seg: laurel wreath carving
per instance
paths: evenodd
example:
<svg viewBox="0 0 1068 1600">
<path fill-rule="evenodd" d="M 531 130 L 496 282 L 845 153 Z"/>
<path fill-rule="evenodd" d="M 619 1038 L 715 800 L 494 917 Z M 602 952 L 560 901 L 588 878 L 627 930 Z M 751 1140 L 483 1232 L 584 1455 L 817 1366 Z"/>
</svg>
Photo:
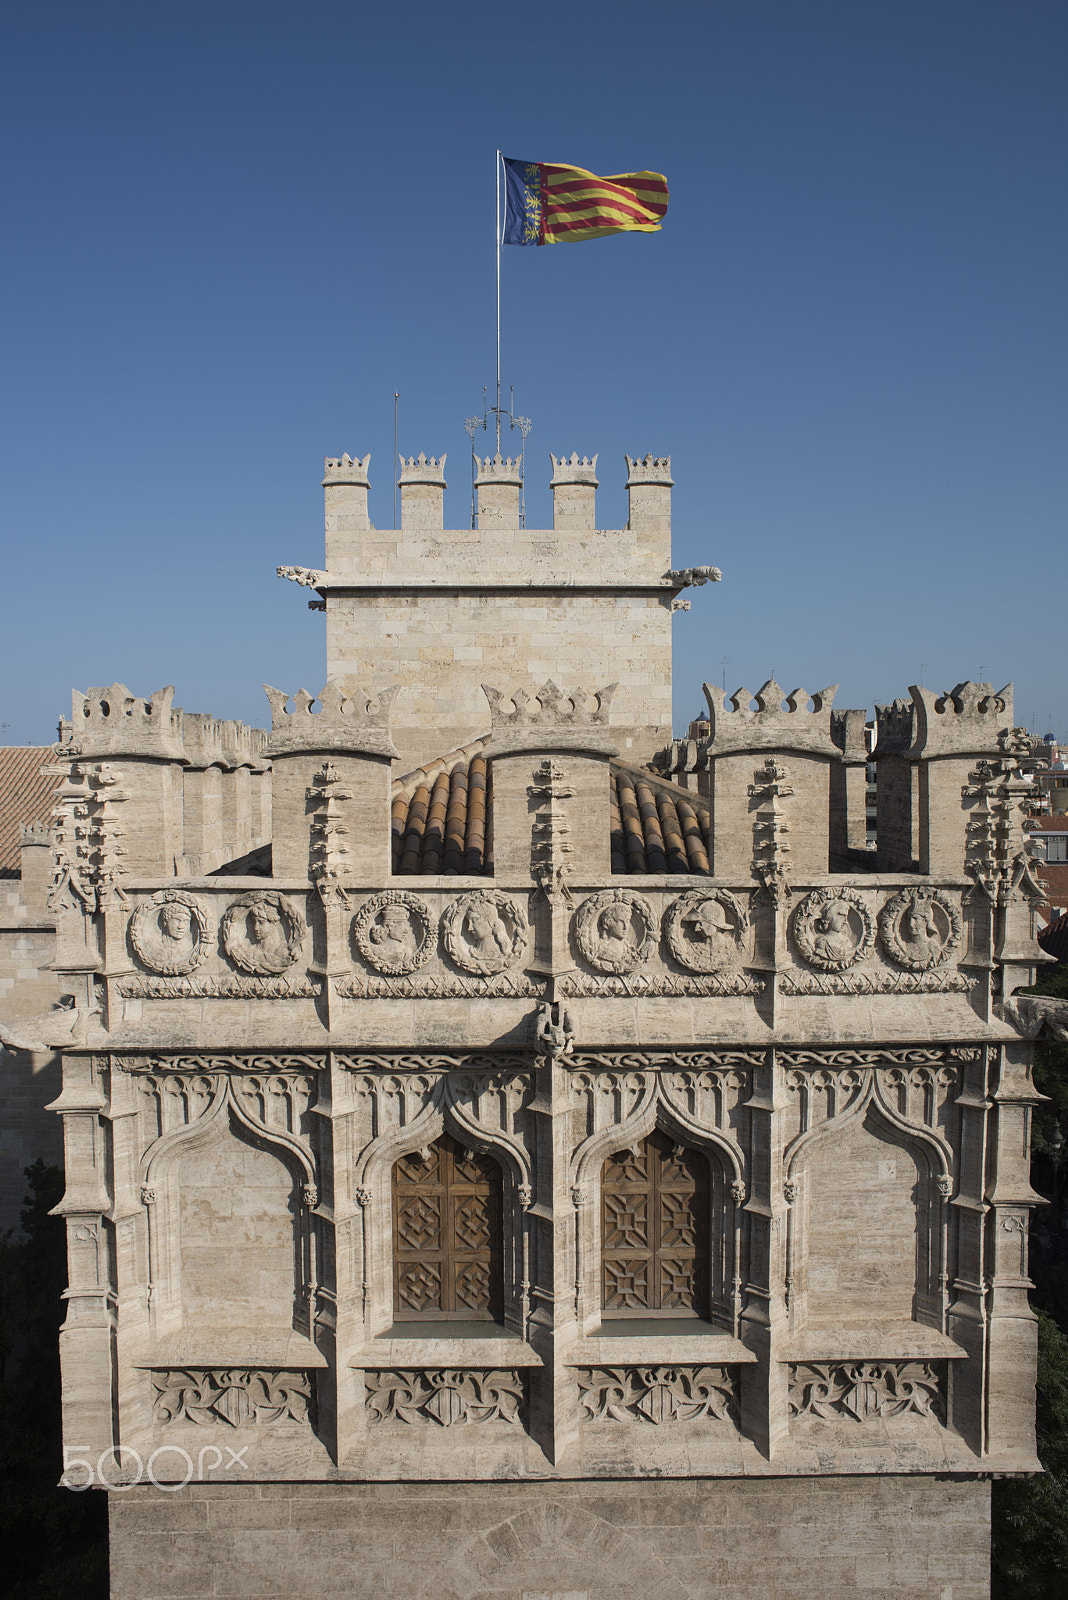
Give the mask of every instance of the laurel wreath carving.
<svg viewBox="0 0 1068 1600">
<path fill-rule="evenodd" d="M 728 890 L 694 891 L 681 896 L 668 908 L 664 920 L 664 933 L 671 954 L 680 965 L 692 972 L 704 973 L 727 970 L 735 965 L 741 952 L 749 923 L 748 911 L 741 901 Z M 702 907 L 711 903 L 722 908 L 732 926 L 721 930 L 724 937 L 717 941 L 709 938 L 702 943 L 686 936 L 685 927 L 700 916 Z"/>
<path fill-rule="evenodd" d="M 901 890 L 883 905 L 878 918 L 879 937 L 887 953 L 896 964 L 912 972 L 927 971 L 945 962 L 961 946 L 962 924 L 958 908 L 944 892 L 926 887 Z M 911 935 L 903 936 L 902 925 L 907 916 L 915 924 L 922 918 L 923 925 Z M 937 944 L 932 935 L 937 935 Z"/>
<path fill-rule="evenodd" d="M 444 946 L 452 962 L 462 970 L 488 976 L 498 974 L 516 963 L 527 947 L 528 923 L 524 909 L 508 895 L 498 891 L 478 890 L 454 900 L 443 914 L 441 923 Z M 468 929 L 476 932 L 478 925 L 483 928 L 482 938 L 490 944 L 488 948 L 479 949 L 471 941 Z"/>
<path fill-rule="evenodd" d="M 435 926 L 427 905 L 414 895 L 399 890 L 387 890 L 370 897 L 353 918 L 352 935 L 357 950 L 365 962 L 381 974 L 402 976 L 414 972 L 428 961 L 433 951 Z M 387 915 L 392 907 L 402 907 L 407 913 L 413 947 L 390 950 L 385 947 L 387 943 L 403 945 L 407 942 L 390 939 L 388 930 L 393 919 Z"/>
<path fill-rule="evenodd" d="M 573 919 L 574 937 L 583 958 L 598 971 L 614 975 L 630 972 L 648 961 L 656 945 L 658 928 L 656 916 L 650 903 L 645 897 L 628 890 L 616 889 L 588 897 L 579 908 Z M 618 939 L 606 939 L 601 932 L 601 921 L 605 913 L 624 907 L 629 916 L 629 930 L 633 937 L 633 943 Z"/>
<path fill-rule="evenodd" d="M 140 963 L 150 971 L 169 976 L 185 975 L 193 971 L 205 958 L 214 940 L 216 928 L 214 916 L 203 901 L 183 890 L 165 889 L 156 892 L 150 899 L 139 904 L 131 917 L 129 927 L 129 942 Z M 178 953 L 178 941 L 174 941 L 176 948 L 173 954 L 167 950 L 160 924 L 160 912 L 165 905 L 178 905 L 188 909 L 190 920 L 190 947 L 182 954 Z"/>
<path fill-rule="evenodd" d="M 303 915 L 288 897 L 273 891 L 250 891 L 232 902 L 224 914 L 221 924 L 221 939 L 226 954 L 239 969 L 255 975 L 282 973 L 298 959 L 306 936 L 306 924 Z M 270 906 L 277 914 L 285 934 L 285 954 L 272 955 L 248 937 L 247 924 L 250 911 L 257 906 Z"/>
<path fill-rule="evenodd" d="M 826 972 L 841 972 L 854 965 L 870 952 L 874 939 L 874 927 L 870 912 L 859 894 L 846 889 L 817 889 L 807 896 L 794 914 L 793 933 L 799 952 L 809 965 Z M 852 949 L 844 948 L 832 940 L 845 935 L 847 929 L 853 940 Z M 826 927 L 828 915 L 844 925 L 836 929 Z"/>
</svg>

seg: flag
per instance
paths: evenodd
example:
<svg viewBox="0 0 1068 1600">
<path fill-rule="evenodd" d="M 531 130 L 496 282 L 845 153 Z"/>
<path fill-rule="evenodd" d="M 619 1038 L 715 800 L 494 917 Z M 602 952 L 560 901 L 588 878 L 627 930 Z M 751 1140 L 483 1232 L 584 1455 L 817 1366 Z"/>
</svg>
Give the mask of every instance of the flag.
<svg viewBox="0 0 1068 1600">
<path fill-rule="evenodd" d="M 574 166 L 505 158 L 506 202 L 503 243 L 519 245 L 534 245 L 591 239 L 626 231 L 659 231 L 669 201 L 666 180 L 662 174 L 646 172 L 600 177 Z"/>
</svg>

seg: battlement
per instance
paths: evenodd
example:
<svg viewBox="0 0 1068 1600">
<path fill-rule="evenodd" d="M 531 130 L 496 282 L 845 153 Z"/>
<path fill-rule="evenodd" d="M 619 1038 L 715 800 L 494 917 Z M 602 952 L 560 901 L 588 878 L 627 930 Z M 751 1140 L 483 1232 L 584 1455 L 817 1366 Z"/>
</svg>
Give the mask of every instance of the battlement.
<svg viewBox="0 0 1068 1600">
<path fill-rule="evenodd" d="M 19 827 L 19 840 L 20 848 L 39 846 L 49 847 L 51 840 L 51 830 L 49 821 L 38 821 L 27 823 L 21 823 Z"/>
<path fill-rule="evenodd" d="M 967 681 L 940 695 L 918 686 L 909 686 L 916 716 L 914 745 L 909 753 L 915 757 L 980 753 L 1000 750 L 1002 736 L 1013 729 L 1013 686 L 1009 684 L 995 693 L 991 684 Z"/>
<path fill-rule="evenodd" d="M 834 685 L 811 695 L 802 687 L 787 695 L 774 679 L 769 679 L 754 695 L 744 686 L 729 697 L 717 686 L 705 683 L 703 687 L 710 714 L 709 754 L 713 757 L 745 750 L 777 749 L 833 756 L 838 752 L 831 733 L 830 710 L 838 686 Z"/>
<path fill-rule="evenodd" d="M 671 476 L 671 457 L 654 457 L 650 452 L 643 458 L 634 458 L 624 455 L 628 470 L 627 487 L 639 485 L 654 485 L 672 487 L 674 482 Z"/>
<path fill-rule="evenodd" d="M 477 467 L 476 487 L 489 482 L 519 486 L 523 478 L 521 458 L 502 457 L 498 451 L 493 457 L 480 458 L 476 454 L 475 459 Z"/>
<path fill-rule="evenodd" d="M 396 754 L 389 731 L 393 703 L 399 691 L 395 686 L 384 690 L 374 697 L 364 693 L 348 694 L 335 682 L 329 682 L 317 696 L 300 689 L 294 696 L 264 684 L 272 712 L 272 732 L 265 751 L 270 756 L 313 751 L 372 754 L 392 759 Z"/>
<path fill-rule="evenodd" d="M 910 749 L 914 741 L 915 710 L 911 701 L 896 697 L 890 704 L 876 704 L 876 738 L 875 755 L 902 754 Z"/>
<path fill-rule="evenodd" d="M 368 468 L 371 457 L 369 452 L 364 458 L 351 457 L 346 453 L 339 458 L 324 458 L 324 476 L 322 482 L 324 487 L 333 484 L 353 485 L 369 488 Z"/>
<path fill-rule="evenodd" d="M 146 699 L 135 695 L 123 684 L 117 682 L 109 687 L 96 687 L 84 692 L 72 690 L 71 737 L 82 755 L 91 758 L 110 756 L 141 756 L 185 762 L 182 740 L 182 708 L 172 708 L 174 686 L 166 686 Z"/>
<path fill-rule="evenodd" d="M 591 695 L 580 687 L 566 693 L 549 679 L 531 697 L 522 688 L 506 693 L 483 683 L 483 690 L 490 707 L 492 732 L 486 750 L 487 758 L 520 751 L 568 749 L 617 754 L 607 739 L 611 703 L 618 684 L 609 685 Z"/>
<path fill-rule="evenodd" d="M 591 458 L 586 456 L 579 457 L 578 452 L 572 452 L 570 457 L 562 456 L 558 458 L 550 451 L 550 458 L 553 468 L 551 486 L 580 484 L 598 487 L 598 480 L 596 474 L 598 453 Z"/>
<path fill-rule="evenodd" d="M 445 473 L 446 452 L 440 458 L 428 457 L 421 451 L 418 456 L 412 456 L 405 458 L 402 453 L 399 457 L 400 469 L 398 481 L 402 486 L 407 483 L 440 485 L 443 490 L 446 486 Z"/>
</svg>

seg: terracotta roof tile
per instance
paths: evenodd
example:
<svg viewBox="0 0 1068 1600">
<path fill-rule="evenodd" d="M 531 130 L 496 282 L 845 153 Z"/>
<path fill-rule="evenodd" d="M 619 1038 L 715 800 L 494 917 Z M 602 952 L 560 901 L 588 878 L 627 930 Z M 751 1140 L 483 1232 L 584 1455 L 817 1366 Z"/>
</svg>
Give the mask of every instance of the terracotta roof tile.
<svg viewBox="0 0 1068 1600">
<path fill-rule="evenodd" d="M 493 864 L 487 861 L 488 764 L 481 751 L 485 741 L 481 740 L 394 781 L 392 807 L 392 857 L 394 874 L 491 874 Z"/>
<path fill-rule="evenodd" d="M 51 747 L 0 747 L 0 877 L 18 877 L 21 871 L 20 852 L 20 824 L 49 821 L 55 797 L 62 780 L 56 775 L 42 776 L 41 767 L 51 758 Z"/>
<path fill-rule="evenodd" d="M 392 857 L 394 874 L 458 874 L 487 875 L 492 873 L 491 850 L 487 846 L 491 787 L 491 765 L 482 753 L 486 740 L 480 740 L 394 781 L 392 805 Z M 708 873 L 708 849 L 709 811 L 707 802 L 644 769 L 613 761 L 610 765 L 611 845 L 613 873 Z"/>
</svg>

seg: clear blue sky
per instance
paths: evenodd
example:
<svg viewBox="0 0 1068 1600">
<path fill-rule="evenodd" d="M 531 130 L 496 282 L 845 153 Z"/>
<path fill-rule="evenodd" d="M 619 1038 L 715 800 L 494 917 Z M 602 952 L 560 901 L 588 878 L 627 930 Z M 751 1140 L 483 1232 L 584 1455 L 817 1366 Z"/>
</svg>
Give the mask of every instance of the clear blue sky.
<svg viewBox="0 0 1068 1600">
<path fill-rule="evenodd" d="M 3 743 L 48 741 L 72 688 L 123 680 L 141 694 L 173 681 L 179 705 L 263 724 L 262 682 L 318 690 L 326 669 L 322 619 L 273 570 L 279 562 L 322 564 L 322 455 L 371 450 L 373 520 L 392 521 L 392 393 L 401 390 L 401 448 L 449 455 L 446 525 L 464 525 L 469 506 L 468 416 L 494 371 L 493 151 L 616 172 L 648 167 L 667 174 L 672 202 L 662 234 L 504 252 L 504 379 L 529 417 L 529 523 L 550 521 L 548 451 L 600 452 L 599 522 L 618 526 L 625 516 L 623 451 L 673 455 L 676 564 L 718 563 L 725 576 L 675 621 L 676 722 L 698 712 L 703 678 L 756 687 L 772 670 L 787 689 L 841 682 L 838 705 L 871 707 L 923 677 L 936 690 L 969 676 L 1017 683 L 1017 720 L 1068 736 L 1065 660 L 1067 6 L 1060 0 L 719 0 L 710 3 L 358 4 L 351 0 L 8 5 L 0 49 L 3 186 L 0 514 L 6 547 L 0 697 Z"/>
</svg>

